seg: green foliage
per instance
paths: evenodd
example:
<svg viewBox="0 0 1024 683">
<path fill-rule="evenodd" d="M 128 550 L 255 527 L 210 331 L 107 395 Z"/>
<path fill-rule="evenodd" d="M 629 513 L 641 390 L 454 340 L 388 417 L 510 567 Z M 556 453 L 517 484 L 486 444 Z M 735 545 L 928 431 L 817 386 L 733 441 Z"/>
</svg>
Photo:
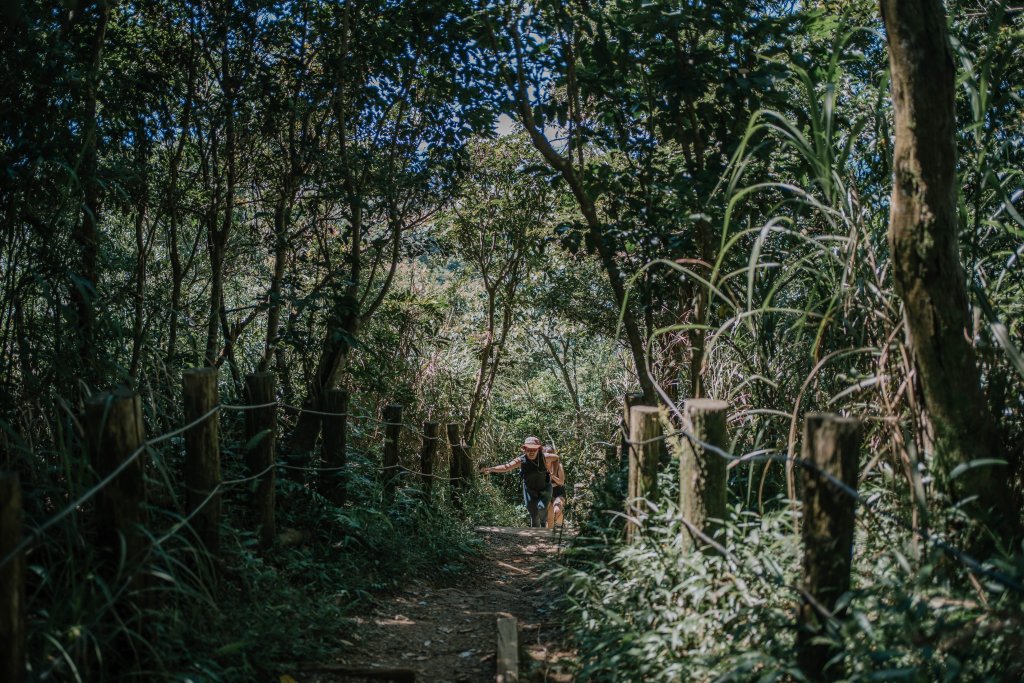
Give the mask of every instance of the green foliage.
<svg viewBox="0 0 1024 683">
<path fill-rule="evenodd" d="M 475 465 L 507 462 L 528 433 L 558 447 L 566 470 L 570 519 L 582 532 L 560 573 L 583 680 L 799 680 L 792 653 L 797 563 L 792 471 L 768 460 L 730 469 L 731 521 L 721 537 L 730 554 L 681 555 L 676 510 L 665 504 L 640 544 L 620 544 L 625 472 L 606 460 L 625 395 L 648 370 L 674 404 L 699 391 L 732 403 L 730 452 L 796 455 L 805 412 L 829 409 L 866 423 L 861 490 L 886 518 L 863 512 L 843 637 L 850 680 L 1017 680 L 1022 642 L 1020 601 L 906 532 L 908 526 L 961 546 L 981 533 L 934 491 L 929 427 L 891 278 L 886 233 L 892 177 L 889 84 L 876 5 L 868 0 L 532 3 L 418 2 L 72 3 L 59 9 L 38 0 L 4 7 L 0 84 L 0 462 L 23 475 L 28 527 L 38 527 L 93 483 L 78 415 L 90 392 L 124 383 L 142 394 L 150 436 L 180 425 L 180 372 L 203 362 L 222 368 L 221 399 L 240 403 L 247 372 L 272 369 L 287 405 L 315 404 L 324 388 L 343 385 L 351 393 L 349 503 L 335 508 L 291 469 L 279 477 L 280 522 L 295 542 L 262 552 L 245 516 L 246 488 L 226 491 L 223 560 L 202 557 L 183 520 L 180 437 L 151 449 L 148 586 L 140 592 L 93 547 L 89 504 L 40 536 L 28 556 L 32 676 L 65 680 L 268 679 L 278 661 L 325 658 L 350 636 L 347 619 L 380 592 L 411 578 L 452 581 L 473 562 L 473 524 L 523 524 L 519 476 L 479 477 L 458 516 L 448 501 L 448 446 L 438 448 L 433 498 L 408 485 L 388 504 L 378 483 L 382 405 L 404 407 L 400 453 L 404 484 L 415 484 L 422 422 L 468 423 Z M 975 314 L 972 336 L 991 410 L 998 417 L 1018 492 L 1024 489 L 1024 303 L 1021 98 L 1022 14 L 1010 6 L 947 1 L 958 71 L 960 245 Z M 244 477 L 240 416 L 224 413 L 224 477 Z M 296 411 L 282 408 L 280 449 L 288 462 L 303 462 L 317 438 L 301 445 Z M 1019 579 L 1019 548 L 1008 547 L 984 564 Z M 625 312 L 635 316 L 640 339 L 624 339 L 617 326 Z M 496 112 L 515 117 L 513 134 L 495 136 Z M 678 482 L 663 473 L 660 488 L 671 499 Z M 636 368 L 639 344 L 650 368 Z"/>
<path fill-rule="evenodd" d="M 109 563 L 90 542 L 95 531 L 73 515 L 30 554 L 28 659 L 34 678 L 64 680 L 120 680 L 129 675 L 146 680 L 179 680 L 185 675 L 212 681 L 244 681 L 271 676 L 283 664 L 329 658 L 354 637 L 351 617 L 372 602 L 374 594 L 396 588 L 413 579 L 444 586 L 458 580 L 471 566 L 480 542 L 464 521 L 453 514 L 441 485 L 430 500 L 417 488 L 402 489 L 392 505 L 383 500 L 377 461 L 354 450 L 350 452 L 349 505 L 338 508 L 314 491 L 314 481 L 294 482 L 288 470 L 279 470 L 277 487 L 279 544 L 267 551 L 260 550 L 247 512 L 249 488 L 229 487 L 223 497 L 222 555 L 217 561 L 206 556 L 177 511 L 172 478 L 158 475 L 150 479 L 150 550 L 144 562 L 145 586 L 134 585 L 125 565 L 112 574 Z M 26 502 L 30 526 L 49 514 L 68 491 L 37 481 Z M 238 421 L 225 418 L 225 479 L 244 476 Z M 159 470 L 180 468 L 181 443 L 152 455 Z M 65 453 L 54 453 L 69 473 L 78 460 Z M 80 472 L 83 481 L 92 481 L 87 472 Z"/>
<path fill-rule="evenodd" d="M 686 532 L 675 504 L 662 502 L 637 544 L 625 544 L 609 529 L 598 536 L 596 526 L 577 538 L 555 575 L 565 588 L 561 607 L 580 658 L 577 678 L 596 681 L 747 681 L 806 680 L 796 664 L 795 617 L 799 602 L 799 539 L 792 534 L 793 520 L 786 510 L 761 516 L 736 508 L 716 539 L 730 552 L 724 556 L 714 551 L 685 553 L 679 541 Z M 916 541 L 878 524 L 874 515 L 862 519 L 854 561 L 854 588 L 845 598 L 840 640 L 843 645 L 841 662 L 848 681 L 1008 681 L 1024 672 L 1020 660 L 1012 656 L 1024 638 L 1024 622 L 1021 618 L 1022 596 L 990 583 L 983 589 L 960 568 L 952 568 L 943 552 L 931 547 L 915 558 Z"/>
</svg>

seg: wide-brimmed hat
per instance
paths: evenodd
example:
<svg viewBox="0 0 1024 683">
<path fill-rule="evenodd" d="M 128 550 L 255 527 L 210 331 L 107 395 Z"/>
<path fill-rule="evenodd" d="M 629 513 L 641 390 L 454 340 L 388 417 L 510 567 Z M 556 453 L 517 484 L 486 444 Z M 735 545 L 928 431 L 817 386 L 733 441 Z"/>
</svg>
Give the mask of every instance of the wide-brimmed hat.
<svg viewBox="0 0 1024 683">
<path fill-rule="evenodd" d="M 528 436 L 524 439 L 523 446 L 534 447 L 540 448 L 542 444 L 539 438 L 534 436 Z"/>
</svg>

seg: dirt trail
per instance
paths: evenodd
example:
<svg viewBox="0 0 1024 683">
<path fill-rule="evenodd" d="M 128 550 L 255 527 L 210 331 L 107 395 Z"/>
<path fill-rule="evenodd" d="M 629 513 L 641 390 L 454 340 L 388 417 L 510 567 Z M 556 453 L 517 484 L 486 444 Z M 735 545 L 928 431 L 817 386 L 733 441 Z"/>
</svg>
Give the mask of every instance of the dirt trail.
<svg viewBox="0 0 1024 683">
<path fill-rule="evenodd" d="M 557 620 L 550 607 L 553 587 L 539 578 L 558 550 L 558 536 L 546 529 L 483 527 L 476 529 L 485 542 L 484 557 L 463 582 L 456 587 L 436 588 L 421 582 L 385 598 L 378 608 L 356 620 L 359 641 L 350 651 L 339 655 L 331 670 L 309 671 L 298 683 L 347 683 L 352 681 L 413 680 L 420 682 L 474 683 L 495 680 L 496 652 L 496 619 L 501 616 L 515 616 L 519 625 L 520 681 L 572 681 L 566 671 L 573 655 L 560 647 Z M 390 677 L 364 676 L 342 673 L 342 668 L 407 670 Z"/>
</svg>

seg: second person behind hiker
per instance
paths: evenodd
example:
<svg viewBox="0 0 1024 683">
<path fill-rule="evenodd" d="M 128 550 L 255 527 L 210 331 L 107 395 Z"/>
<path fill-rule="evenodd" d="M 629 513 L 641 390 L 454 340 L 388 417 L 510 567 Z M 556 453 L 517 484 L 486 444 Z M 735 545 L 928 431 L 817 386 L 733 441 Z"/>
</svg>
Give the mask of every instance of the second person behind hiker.
<svg viewBox="0 0 1024 683">
<path fill-rule="evenodd" d="M 544 455 L 547 465 L 552 489 L 551 500 L 548 508 L 547 527 L 554 529 L 556 525 L 564 524 L 563 512 L 565 501 L 565 473 L 559 455 L 553 445 L 544 448 Z"/>
<path fill-rule="evenodd" d="M 482 467 L 480 471 L 486 473 L 505 473 L 519 468 L 521 474 L 524 503 L 530 515 L 531 527 L 544 527 L 547 516 L 547 507 L 551 494 L 551 484 L 540 440 L 534 436 L 527 436 L 521 448 L 523 454 L 504 464 L 491 467 Z"/>
</svg>

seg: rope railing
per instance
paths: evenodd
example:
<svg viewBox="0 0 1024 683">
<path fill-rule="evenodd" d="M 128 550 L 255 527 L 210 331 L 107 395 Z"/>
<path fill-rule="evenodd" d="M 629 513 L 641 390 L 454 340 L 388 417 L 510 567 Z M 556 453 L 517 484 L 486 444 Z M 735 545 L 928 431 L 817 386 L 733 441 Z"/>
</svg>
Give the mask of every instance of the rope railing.
<svg viewBox="0 0 1024 683">
<path fill-rule="evenodd" d="M 370 415 L 341 412 L 314 411 L 277 401 L 255 404 L 234 404 L 220 403 L 190 422 L 158 436 L 147 439 L 126 457 L 112 470 L 87 490 L 39 525 L 29 530 L 24 537 L 13 549 L 0 559 L 1 568 L 35 543 L 50 529 L 93 498 L 136 461 L 145 452 L 155 446 L 200 425 L 222 410 L 243 412 L 276 406 L 282 408 L 328 417 L 342 417 L 367 420 L 383 425 L 391 424 L 401 426 L 424 438 L 440 439 L 440 436 L 428 436 L 417 426 L 403 422 L 392 422 Z M 319 466 L 315 467 L 292 465 L 279 460 L 260 471 L 245 477 L 219 482 L 199 505 L 161 537 L 161 543 L 175 534 L 197 515 L 216 494 L 229 487 L 257 480 L 277 468 L 289 470 L 321 473 L 343 471 L 345 466 Z M 419 476 L 425 476 L 447 481 L 450 477 L 432 474 L 428 475 L 399 466 L 400 470 Z"/>
<path fill-rule="evenodd" d="M 87 502 L 102 490 L 121 473 L 137 460 L 140 455 L 153 446 L 166 440 L 183 433 L 207 420 L 219 411 L 222 406 L 218 405 L 189 423 L 157 437 L 145 441 L 128 456 L 115 468 L 92 487 L 61 510 L 34 529 L 33 528 L 17 546 L 0 560 L 0 567 L 4 566 L 38 539 L 47 530 L 63 519 L 76 509 Z"/>
<path fill-rule="evenodd" d="M 784 454 L 771 453 L 780 449 L 764 449 L 740 456 L 730 453 L 719 447 L 701 439 L 687 429 L 678 428 L 648 439 L 633 441 L 626 438 L 625 443 L 630 446 L 640 446 L 674 437 L 682 436 L 704 449 L 726 460 L 733 466 L 741 464 L 759 462 L 770 462 L 791 463 L 804 468 L 825 479 L 837 489 L 871 514 L 885 519 L 941 550 L 973 573 L 992 580 L 1004 587 L 1024 595 L 1024 584 L 1001 572 L 984 566 L 982 562 L 968 553 L 933 535 L 909 524 L 895 515 L 878 509 L 846 483 L 804 459 Z"/>
<path fill-rule="evenodd" d="M 989 568 L 966 552 L 927 532 L 910 525 L 895 515 L 878 509 L 845 482 L 815 466 L 807 460 L 776 452 L 781 449 L 764 449 L 741 455 L 736 455 L 702 439 L 686 429 L 677 428 L 648 439 L 622 441 L 628 446 L 641 446 L 675 437 L 683 437 L 705 450 L 727 460 L 729 468 L 744 464 L 762 462 L 792 463 L 813 472 L 827 481 L 871 514 L 886 519 L 944 552 L 974 573 L 1020 593 L 1024 593 L 1024 584 L 996 570 Z M 241 412 L 276 406 L 288 410 L 307 413 L 323 417 L 341 417 L 371 421 L 379 425 L 398 425 L 423 438 L 431 438 L 440 440 L 440 436 L 428 436 L 418 426 L 405 422 L 395 422 L 369 415 L 347 412 L 329 412 L 300 407 L 277 401 L 255 404 L 219 404 L 188 423 L 163 434 L 146 440 L 108 474 L 65 507 L 28 533 L 19 544 L 0 560 L 0 568 L 38 540 L 48 530 L 95 496 L 150 448 L 200 425 L 221 410 L 237 411 Z M 229 487 L 259 479 L 275 468 L 316 473 L 342 471 L 346 466 L 300 466 L 277 461 L 260 472 L 241 478 L 220 482 L 192 512 L 161 537 L 162 542 L 179 531 L 218 493 Z M 395 469 L 416 476 L 448 481 L 450 476 L 427 474 L 398 465 Z M 617 445 L 608 440 L 594 444 L 609 446 Z M 617 433 L 622 434 L 621 425 Z"/>
</svg>

